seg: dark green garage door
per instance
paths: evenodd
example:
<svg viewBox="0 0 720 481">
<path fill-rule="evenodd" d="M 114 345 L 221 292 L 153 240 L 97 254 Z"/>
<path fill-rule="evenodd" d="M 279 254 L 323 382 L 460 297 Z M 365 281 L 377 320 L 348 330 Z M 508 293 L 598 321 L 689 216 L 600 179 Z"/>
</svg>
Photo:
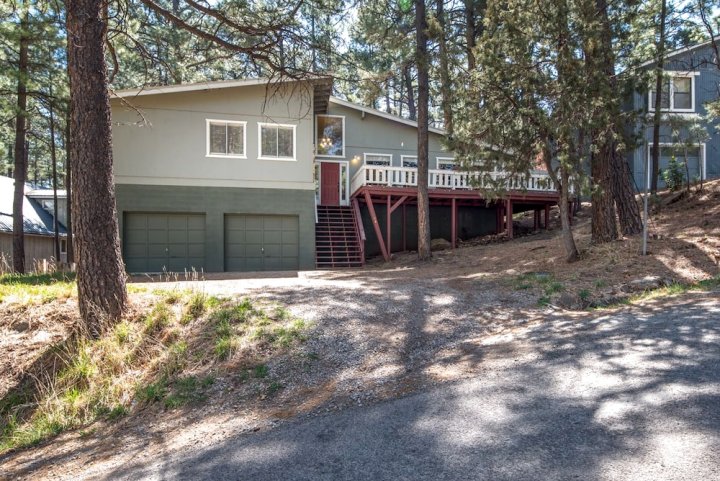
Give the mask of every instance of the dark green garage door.
<svg viewBox="0 0 720 481">
<path fill-rule="evenodd" d="M 126 213 L 124 220 L 124 255 L 127 271 L 132 272 L 182 272 L 193 268 L 198 270 L 204 269 L 205 259 L 205 214 Z"/>
<path fill-rule="evenodd" d="M 234 271 L 294 270 L 298 269 L 298 232 L 299 222 L 297 216 L 225 215 L 225 271 Z"/>
</svg>

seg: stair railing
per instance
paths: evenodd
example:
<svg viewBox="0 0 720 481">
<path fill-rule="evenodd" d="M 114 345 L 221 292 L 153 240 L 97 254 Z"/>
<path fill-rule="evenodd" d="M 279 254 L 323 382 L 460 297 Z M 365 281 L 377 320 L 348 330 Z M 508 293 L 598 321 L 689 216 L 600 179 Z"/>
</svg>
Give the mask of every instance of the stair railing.
<svg viewBox="0 0 720 481">
<path fill-rule="evenodd" d="M 353 215 L 355 226 L 356 236 L 360 249 L 361 266 L 365 264 L 365 245 L 366 237 L 360 211 L 359 204 L 357 197 L 353 197 L 352 202 Z"/>
</svg>

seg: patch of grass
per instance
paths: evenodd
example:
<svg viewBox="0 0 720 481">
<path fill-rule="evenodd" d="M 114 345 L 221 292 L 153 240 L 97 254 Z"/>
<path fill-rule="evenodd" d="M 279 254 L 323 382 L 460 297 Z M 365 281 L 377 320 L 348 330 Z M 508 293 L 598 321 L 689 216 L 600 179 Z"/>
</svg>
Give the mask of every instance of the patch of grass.
<svg viewBox="0 0 720 481">
<path fill-rule="evenodd" d="M 17 303 L 22 305 L 43 304 L 60 299 L 66 299 L 77 295 L 74 273 L 57 272 L 50 274 L 27 274 L 23 275 L 15 274 L 0 275 L 0 302 Z"/>
<path fill-rule="evenodd" d="M 48 378 L 38 392 L 6 394 L 0 407 L 0 451 L 30 445 L 68 429 L 80 428 L 101 417 L 111 421 L 128 414 L 134 399 L 143 404 L 160 404 L 169 410 L 204 400 L 214 379 L 188 370 L 226 360 L 234 355 L 245 355 L 243 365 L 255 367 L 240 371 L 245 378 L 265 379 L 269 375 L 267 365 L 261 362 L 276 349 L 281 349 L 306 339 L 308 326 L 303 320 L 295 318 L 283 307 L 255 305 L 250 299 L 232 300 L 186 292 L 180 297 L 159 291 L 155 294 L 157 302 L 149 307 L 147 314 L 123 320 L 98 339 L 81 339 L 66 348 L 61 357 L 65 363 L 56 376 Z M 178 323 L 180 312 L 197 320 L 191 324 Z M 283 387 L 278 383 L 270 383 L 264 394 L 272 394 Z"/>
<path fill-rule="evenodd" d="M 552 281 L 550 282 L 549 282 L 545 285 L 544 290 L 545 294 L 549 296 L 555 293 L 556 293 L 560 292 L 564 290 L 564 287 L 562 283 L 556 281 Z"/>
<path fill-rule="evenodd" d="M 261 364 L 256 366 L 253 370 L 253 374 L 255 378 L 262 379 L 268 376 L 268 369 L 266 365 L 265 364 Z"/>
<path fill-rule="evenodd" d="M 274 381 L 272 382 L 271 382 L 267 389 L 267 395 L 272 396 L 285 387 L 285 386 L 278 382 Z"/>
<path fill-rule="evenodd" d="M 547 307 L 550 303 L 550 298 L 547 296 L 541 296 L 538 300 L 538 306 L 543 307 Z"/>
<path fill-rule="evenodd" d="M 148 315 L 145 319 L 145 329 L 147 333 L 151 333 L 156 332 L 169 325 L 172 319 L 172 314 L 165 303 L 158 303 Z"/>
<path fill-rule="evenodd" d="M 693 291 L 708 291 L 720 288 L 720 275 L 708 279 L 692 283 L 674 283 L 670 285 L 646 291 L 631 297 L 629 302 L 633 302 L 677 295 Z"/>
<path fill-rule="evenodd" d="M 591 294 L 590 290 L 586 289 L 581 289 L 578 294 L 579 297 L 582 302 L 587 302 L 590 298 Z"/>
</svg>

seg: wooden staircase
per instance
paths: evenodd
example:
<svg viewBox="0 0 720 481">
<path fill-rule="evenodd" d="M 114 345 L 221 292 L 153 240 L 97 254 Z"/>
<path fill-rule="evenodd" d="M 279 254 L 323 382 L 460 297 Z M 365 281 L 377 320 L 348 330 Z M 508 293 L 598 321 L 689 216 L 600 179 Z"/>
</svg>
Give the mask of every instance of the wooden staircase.
<svg viewBox="0 0 720 481">
<path fill-rule="evenodd" d="M 316 241 L 316 268 L 321 269 L 346 268 L 360 267 L 364 265 L 364 234 L 359 216 L 359 210 L 355 206 L 317 206 Z"/>
</svg>

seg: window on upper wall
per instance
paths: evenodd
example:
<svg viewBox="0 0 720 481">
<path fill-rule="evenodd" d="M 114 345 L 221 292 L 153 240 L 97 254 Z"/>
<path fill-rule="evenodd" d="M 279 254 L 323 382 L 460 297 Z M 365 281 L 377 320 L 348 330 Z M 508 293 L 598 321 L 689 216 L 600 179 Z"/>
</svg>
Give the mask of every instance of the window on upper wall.
<svg viewBox="0 0 720 481">
<path fill-rule="evenodd" d="M 417 168 L 418 164 L 417 163 L 417 156 L 409 156 L 403 155 L 402 157 L 401 155 L 402 167 L 414 168 Z"/>
<path fill-rule="evenodd" d="M 364 163 L 367 165 L 386 166 L 390 166 L 392 161 L 392 154 L 387 154 L 365 153 L 364 156 Z"/>
<path fill-rule="evenodd" d="M 344 157 L 344 125 L 345 119 L 343 116 L 323 115 L 317 115 L 316 120 L 316 148 L 317 156 L 328 157 Z"/>
<path fill-rule="evenodd" d="M 295 155 L 295 125 L 270 124 L 266 123 L 259 123 L 259 147 L 260 149 L 259 158 L 269 160 L 296 160 Z"/>
<path fill-rule="evenodd" d="M 673 75 L 663 80 L 661 95 L 661 110 L 670 111 L 691 112 L 695 111 L 694 100 L 695 75 Z M 655 111 L 655 91 L 651 90 L 649 93 L 649 111 Z"/>
<path fill-rule="evenodd" d="M 446 157 L 437 157 L 437 169 L 442 170 L 458 170 L 458 164 L 454 158 Z"/>
<path fill-rule="evenodd" d="M 235 121 L 213 120 L 206 120 L 207 128 L 207 151 L 206 155 L 210 157 L 226 157 L 245 158 L 246 122 Z"/>
</svg>

